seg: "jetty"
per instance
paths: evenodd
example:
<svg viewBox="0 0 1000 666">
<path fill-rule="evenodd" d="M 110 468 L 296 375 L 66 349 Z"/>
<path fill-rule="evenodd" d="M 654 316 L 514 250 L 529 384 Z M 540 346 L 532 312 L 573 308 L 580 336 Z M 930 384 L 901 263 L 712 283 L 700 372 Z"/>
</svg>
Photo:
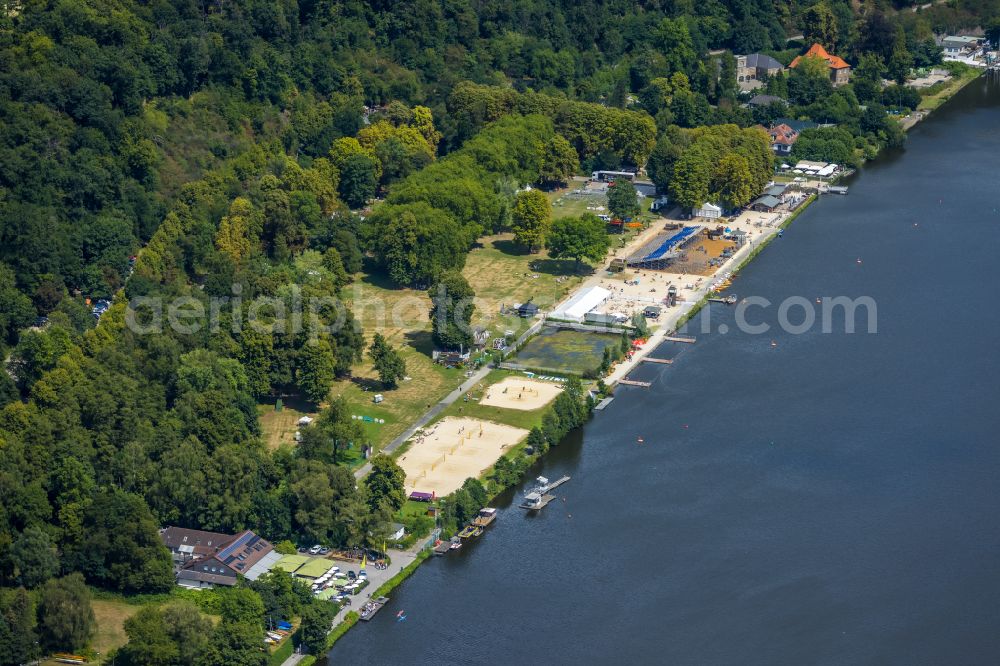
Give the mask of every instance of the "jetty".
<svg viewBox="0 0 1000 666">
<path fill-rule="evenodd" d="M 365 603 L 359 611 L 359 619 L 363 621 L 368 621 L 379 611 L 384 607 L 389 600 L 387 597 L 381 596 L 374 600 Z"/>
<path fill-rule="evenodd" d="M 553 482 L 549 482 L 547 478 L 541 476 L 536 479 L 539 485 L 528 491 L 519 507 L 531 511 L 541 510 L 557 497 L 549 492 L 554 490 L 570 480 L 571 476 L 564 476 Z"/>
<path fill-rule="evenodd" d="M 688 336 L 672 335 L 674 336 L 665 336 L 663 341 L 672 342 L 676 342 L 683 343 L 692 344 L 696 342 L 696 338 Z"/>
<path fill-rule="evenodd" d="M 652 383 L 650 382 L 626 379 L 621 379 L 617 382 L 622 385 L 633 386 L 647 388 L 651 387 Z"/>
<path fill-rule="evenodd" d="M 543 486 L 538 489 L 541 492 L 545 493 L 553 490 L 557 488 L 570 480 L 572 478 L 569 476 L 564 476 L 559 479 L 551 483 L 544 484 Z"/>
<path fill-rule="evenodd" d="M 719 303 L 728 305 L 732 305 L 736 303 L 738 299 L 737 299 L 736 295 L 730 295 L 726 297 L 714 297 L 706 299 L 710 302 Z"/>
<path fill-rule="evenodd" d="M 661 364 L 672 364 L 674 359 L 669 359 L 650 357 L 644 357 L 640 359 L 640 362 L 648 363 Z"/>
<path fill-rule="evenodd" d="M 452 545 L 450 541 L 441 541 L 433 547 L 433 554 L 440 556 L 446 554 L 450 550 Z"/>
<path fill-rule="evenodd" d="M 595 410 L 602 410 L 610 404 L 615 398 L 609 396 L 603 399 L 595 406 Z"/>
</svg>

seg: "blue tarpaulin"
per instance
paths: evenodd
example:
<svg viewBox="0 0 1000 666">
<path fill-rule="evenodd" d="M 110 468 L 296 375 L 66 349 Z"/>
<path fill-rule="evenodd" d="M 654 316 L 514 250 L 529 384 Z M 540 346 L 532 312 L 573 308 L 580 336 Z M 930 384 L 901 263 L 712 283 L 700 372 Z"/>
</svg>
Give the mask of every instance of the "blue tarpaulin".
<svg viewBox="0 0 1000 666">
<path fill-rule="evenodd" d="M 658 248 L 642 259 L 643 262 L 655 260 L 660 258 L 694 233 L 699 227 L 684 227 L 681 231 L 665 240 Z"/>
</svg>

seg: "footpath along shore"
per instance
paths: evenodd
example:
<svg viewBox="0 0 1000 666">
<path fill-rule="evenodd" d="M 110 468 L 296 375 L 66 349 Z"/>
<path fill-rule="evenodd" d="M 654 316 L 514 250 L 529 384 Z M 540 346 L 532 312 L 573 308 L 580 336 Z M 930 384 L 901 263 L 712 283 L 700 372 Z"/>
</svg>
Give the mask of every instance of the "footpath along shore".
<svg viewBox="0 0 1000 666">
<path fill-rule="evenodd" d="M 802 212 L 815 201 L 818 195 L 813 195 L 793 211 L 772 215 L 745 213 L 729 223 L 730 227 L 746 229 L 750 236 L 749 242 L 738 250 L 711 276 L 705 276 L 694 288 L 686 291 L 684 300 L 676 307 L 665 313 L 660 325 L 641 347 L 637 348 L 631 358 L 617 364 L 603 381 L 609 386 L 614 386 L 624 379 L 668 337 L 676 333 L 678 328 L 695 316 L 706 303 L 714 285 L 724 276 L 733 277 Z M 422 540 L 405 552 L 395 551 L 388 569 L 383 571 L 373 571 L 369 576 L 372 583 L 367 589 L 368 593 L 360 595 L 355 599 L 358 607 L 368 600 L 381 585 L 413 564 L 427 544 L 427 540 Z M 440 412 L 488 374 L 491 368 L 487 366 L 434 406 L 384 450 L 389 453 L 402 445 L 415 431 L 435 418 Z M 623 256 L 640 247 L 656 234 L 658 229 L 651 228 L 636 236 L 627 247 L 619 249 L 616 255 Z M 936 108 L 919 111 L 903 125 L 907 131 L 933 112 Z M 944 102 L 977 77 L 955 82 L 942 96 Z M 598 271 L 579 286 L 578 291 L 601 284 L 603 271 Z M 331 631 L 336 630 L 352 607 L 345 607 L 338 612 L 333 621 Z M 284 662 L 282 666 L 295 666 L 303 655 L 294 655 Z M 366 465 L 355 472 L 357 479 L 363 478 L 371 466 Z M 754 220 L 762 222 L 756 229 L 753 225 Z"/>
<path fill-rule="evenodd" d="M 753 254 L 773 239 L 790 220 L 813 202 L 812 198 L 805 201 L 793 213 L 775 214 L 745 213 L 729 224 L 734 227 L 746 229 L 750 235 L 750 241 L 740 249 L 711 276 L 688 276 L 696 280 L 700 277 L 701 281 L 696 289 L 685 291 L 686 299 L 670 312 L 642 347 L 636 350 L 631 359 L 619 363 L 605 379 L 609 386 L 616 384 L 628 375 L 637 365 L 684 321 L 695 314 L 705 303 L 714 283 L 728 273 L 734 274 Z M 422 539 L 408 550 L 391 552 L 392 561 L 387 570 L 374 570 L 369 572 L 370 585 L 352 601 L 352 606 L 340 609 L 332 622 L 331 633 L 345 621 L 347 613 L 358 608 L 375 595 L 379 587 L 414 563 L 428 543 L 428 539 Z M 485 367 L 429 410 L 399 437 L 386 447 L 385 452 L 390 452 L 402 445 L 415 430 L 431 421 L 446 407 L 486 376 L 491 368 Z M 636 236 L 626 247 L 616 253 L 624 256 L 640 247 L 659 232 L 659 225 L 652 225 L 650 229 Z M 578 291 L 599 284 L 603 273 L 598 271 L 579 286 Z M 293 654 L 281 666 L 294 666 L 302 659 L 302 655 Z M 370 468 L 369 464 L 355 471 L 355 475 L 360 481 Z M 760 228 L 754 228 L 755 221 L 761 222 Z"/>
<path fill-rule="evenodd" d="M 727 225 L 744 229 L 750 233 L 750 240 L 711 275 L 702 279 L 701 284 L 686 292 L 687 297 L 677 306 L 664 313 L 662 323 L 640 347 L 636 348 L 631 358 L 619 362 L 603 380 L 610 388 L 624 379 L 654 350 L 667 338 L 677 333 L 677 329 L 697 314 L 707 303 L 707 299 L 713 291 L 713 285 L 724 277 L 731 278 L 758 252 L 771 241 L 799 214 L 815 201 L 817 195 L 805 200 L 795 211 L 768 215 L 756 213 L 744 213 Z M 752 229 L 751 224 L 754 219 L 764 219 L 768 221 L 758 229 Z"/>
</svg>

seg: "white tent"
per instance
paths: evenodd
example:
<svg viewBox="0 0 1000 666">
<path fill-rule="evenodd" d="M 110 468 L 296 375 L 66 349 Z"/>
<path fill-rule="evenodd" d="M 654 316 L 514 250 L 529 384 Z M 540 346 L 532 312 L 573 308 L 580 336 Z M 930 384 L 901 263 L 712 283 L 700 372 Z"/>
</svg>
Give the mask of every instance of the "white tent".
<svg viewBox="0 0 1000 666">
<path fill-rule="evenodd" d="M 561 319 L 567 319 L 577 321 L 582 321 L 586 313 L 591 311 L 606 300 L 612 294 L 609 290 L 595 286 L 578 293 L 565 302 L 552 316 Z"/>
<path fill-rule="evenodd" d="M 713 219 L 721 217 L 722 209 L 717 205 L 710 203 L 701 204 L 703 205 L 694 211 L 694 215 L 698 217 L 703 217 Z"/>
</svg>

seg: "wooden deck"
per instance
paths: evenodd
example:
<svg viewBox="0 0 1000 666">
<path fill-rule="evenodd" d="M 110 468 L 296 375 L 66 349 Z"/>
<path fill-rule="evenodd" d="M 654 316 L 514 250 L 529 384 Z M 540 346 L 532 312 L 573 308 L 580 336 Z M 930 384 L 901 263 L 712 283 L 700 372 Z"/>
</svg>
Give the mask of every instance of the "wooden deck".
<svg viewBox="0 0 1000 666">
<path fill-rule="evenodd" d="M 617 382 L 622 385 L 639 387 L 648 388 L 651 386 L 651 382 L 647 382 L 627 379 L 622 379 Z"/>
</svg>

